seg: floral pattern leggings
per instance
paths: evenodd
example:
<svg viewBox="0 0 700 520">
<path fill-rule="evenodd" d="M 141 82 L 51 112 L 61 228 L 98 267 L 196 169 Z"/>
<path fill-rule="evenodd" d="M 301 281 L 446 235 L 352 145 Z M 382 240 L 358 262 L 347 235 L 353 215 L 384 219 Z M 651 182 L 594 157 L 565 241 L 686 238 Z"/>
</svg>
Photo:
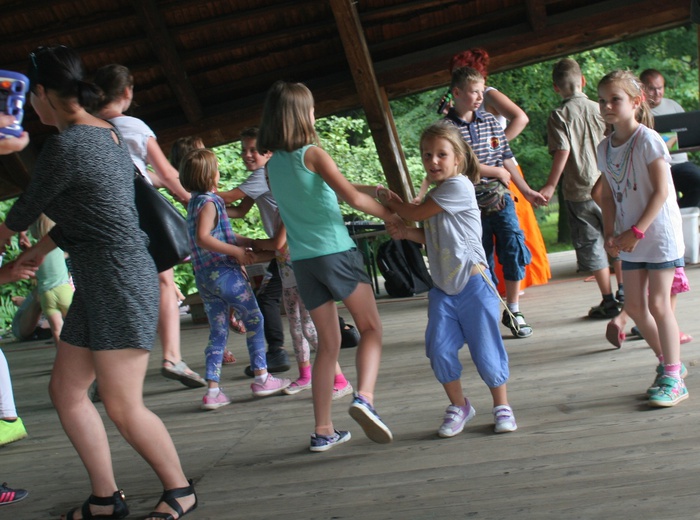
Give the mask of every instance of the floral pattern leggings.
<svg viewBox="0 0 700 520">
<path fill-rule="evenodd" d="M 246 341 L 252 370 L 267 369 L 263 325 L 263 318 L 250 284 L 238 266 L 219 265 L 208 268 L 202 273 L 197 273 L 196 284 L 204 304 L 204 309 L 210 325 L 209 341 L 205 350 L 206 369 L 205 380 L 219 382 L 224 351 L 227 344 L 229 332 L 229 312 L 232 307 L 246 326 Z"/>
<path fill-rule="evenodd" d="M 289 324 L 289 329 L 292 339 L 297 363 L 302 363 L 310 361 L 310 347 L 315 351 L 318 345 L 318 338 L 316 329 L 309 313 L 302 301 L 300 295 L 296 286 L 283 289 L 283 300 Z"/>
</svg>

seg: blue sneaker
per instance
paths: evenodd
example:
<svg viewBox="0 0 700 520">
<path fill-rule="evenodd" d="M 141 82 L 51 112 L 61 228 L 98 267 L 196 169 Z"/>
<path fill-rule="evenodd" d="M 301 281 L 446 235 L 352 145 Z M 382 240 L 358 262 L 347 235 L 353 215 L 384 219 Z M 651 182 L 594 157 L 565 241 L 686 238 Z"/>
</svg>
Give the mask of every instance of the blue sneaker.
<svg viewBox="0 0 700 520">
<path fill-rule="evenodd" d="M 334 430 L 334 434 L 328 436 L 314 433 L 311 435 L 310 446 L 310 451 L 315 452 L 322 452 L 330 449 L 339 444 L 346 442 L 351 439 L 351 435 L 349 431 L 344 431 Z"/>
<path fill-rule="evenodd" d="M 362 428 L 369 439 L 379 444 L 389 443 L 394 439 L 391 432 L 381 419 L 371 404 L 362 396 L 355 392 L 353 401 L 349 409 L 349 414 Z"/>
</svg>

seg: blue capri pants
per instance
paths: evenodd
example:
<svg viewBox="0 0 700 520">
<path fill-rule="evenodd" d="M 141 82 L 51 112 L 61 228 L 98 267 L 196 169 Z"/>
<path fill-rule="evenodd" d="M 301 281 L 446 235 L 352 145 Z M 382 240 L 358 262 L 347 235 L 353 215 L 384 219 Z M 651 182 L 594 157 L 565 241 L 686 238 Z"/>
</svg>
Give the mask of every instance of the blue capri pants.
<svg viewBox="0 0 700 520">
<path fill-rule="evenodd" d="M 206 369 L 205 380 L 219 382 L 223 357 L 229 334 L 229 312 L 232 307 L 246 326 L 246 341 L 252 370 L 267 369 L 263 326 L 264 322 L 254 294 L 248 281 L 237 264 L 221 264 L 207 269 L 202 273 L 197 273 L 196 284 L 204 304 L 204 309 L 210 325 L 209 341 L 205 350 Z"/>
<path fill-rule="evenodd" d="M 425 335 L 426 339 L 426 354 L 436 377 L 442 385 L 461 378 L 462 365 L 459 359 L 459 351 L 466 342 L 473 361 L 481 378 L 489 388 L 493 388 L 503 385 L 508 380 L 509 374 L 508 356 L 499 330 L 499 299 L 480 274 L 471 276 L 463 291 L 456 295 L 449 295 L 436 287 L 429 290 L 428 323 Z"/>
</svg>

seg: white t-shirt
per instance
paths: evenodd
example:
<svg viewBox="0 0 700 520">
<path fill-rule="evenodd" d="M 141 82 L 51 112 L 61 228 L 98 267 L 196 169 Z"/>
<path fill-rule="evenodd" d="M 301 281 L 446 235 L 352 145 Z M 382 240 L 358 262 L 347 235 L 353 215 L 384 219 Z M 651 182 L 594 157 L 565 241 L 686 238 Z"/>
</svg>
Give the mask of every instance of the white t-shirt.
<svg viewBox="0 0 700 520">
<path fill-rule="evenodd" d="M 674 100 L 664 97 L 657 107 L 652 108 L 651 111 L 654 116 L 665 115 L 676 113 L 680 113 L 685 111 L 681 105 Z M 688 157 L 686 153 L 675 153 L 671 155 L 670 163 L 673 165 L 688 162 Z"/>
<path fill-rule="evenodd" d="M 620 258 L 624 261 L 658 263 L 676 260 L 683 257 L 685 249 L 682 232 L 682 218 L 676 199 L 676 194 L 668 162 L 670 158 L 665 144 L 659 134 L 643 125 L 641 124 L 627 142 L 617 147 L 611 145 L 611 136 L 606 137 L 598 146 L 598 166 L 611 188 L 616 206 L 616 230 L 627 230 L 637 223 L 648 204 L 653 192 L 647 165 L 661 157 L 665 160 L 666 179 L 668 194 L 665 203 L 645 233 L 645 238 L 640 240 L 633 252 L 619 252 Z M 619 165 L 623 165 L 629 149 L 630 168 L 623 168 L 620 174 L 615 173 Z"/>
<path fill-rule="evenodd" d="M 462 174 L 445 180 L 442 184 L 429 191 L 427 195 L 444 210 L 425 221 L 425 228 L 426 245 L 430 268 L 431 277 L 436 286 L 449 295 L 459 294 L 467 284 L 473 267 L 478 263 L 487 264 L 486 256 L 481 241 L 482 234 L 481 213 L 477 205 L 474 186 L 468 178 Z"/>
<path fill-rule="evenodd" d="M 119 116 L 108 120 L 117 127 L 127 145 L 130 154 L 134 163 L 147 180 L 152 183 L 148 173 L 146 160 L 148 139 L 152 137 L 155 139 L 155 134 L 151 128 L 140 119 L 129 116 Z"/>
</svg>

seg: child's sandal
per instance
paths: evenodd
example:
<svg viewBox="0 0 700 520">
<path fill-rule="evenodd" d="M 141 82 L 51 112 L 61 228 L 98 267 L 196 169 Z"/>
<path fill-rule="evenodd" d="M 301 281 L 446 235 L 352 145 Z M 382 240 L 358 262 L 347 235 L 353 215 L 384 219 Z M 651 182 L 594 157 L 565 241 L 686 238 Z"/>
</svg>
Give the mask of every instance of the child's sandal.
<svg viewBox="0 0 700 520">
<path fill-rule="evenodd" d="M 92 495 L 85 501 L 80 509 L 82 520 L 103 519 L 122 519 L 129 515 L 129 510 L 126 503 L 123 491 L 119 490 L 109 497 L 99 497 Z M 112 513 L 107 515 L 101 514 L 96 515 L 91 512 L 90 505 L 101 506 L 108 506 L 112 505 L 113 509 Z M 75 508 L 67 513 L 66 520 L 73 520 L 75 512 L 79 509 Z"/>
<path fill-rule="evenodd" d="M 166 503 L 178 516 L 176 517 L 169 513 L 153 511 L 145 517 L 148 518 L 155 518 L 167 520 L 178 520 L 198 507 L 198 503 L 193 483 L 191 479 L 188 479 L 189 486 L 180 488 L 176 488 L 164 491 L 159 500 L 158 505 L 162 502 Z M 185 497 L 190 495 L 194 495 L 195 501 L 193 505 L 186 511 L 184 511 L 176 499 Z"/>
</svg>

